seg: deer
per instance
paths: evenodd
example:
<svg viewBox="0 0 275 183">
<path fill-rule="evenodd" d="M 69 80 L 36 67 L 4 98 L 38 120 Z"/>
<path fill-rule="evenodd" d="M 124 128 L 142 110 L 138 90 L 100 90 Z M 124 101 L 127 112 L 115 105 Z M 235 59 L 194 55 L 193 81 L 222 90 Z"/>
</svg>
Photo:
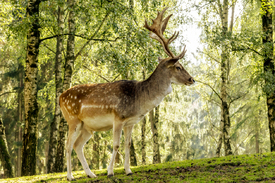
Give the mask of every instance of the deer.
<svg viewBox="0 0 275 183">
<path fill-rule="evenodd" d="M 153 39 L 157 40 L 162 46 L 168 57 L 164 59 L 160 58 L 158 65 L 152 74 L 145 81 L 126 80 L 122 80 L 109 83 L 85 84 L 75 86 L 62 93 L 59 98 L 61 111 L 68 124 L 68 135 L 66 145 L 67 167 L 67 178 L 69 181 L 74 180 L 71 167 L 71 153 L 73 148 L 76 152 L 85 172 L 90 179 L 97 176 L 91 172 L 83 153 L 83 148 L 86 143 L 91 137 L 94 132 L 99 131 L 105 131 L 113 129 L 113 150 L 109 165 L 107 169 L 107 176 L 110 177 L 114 176 L 114 163 L 120 144 L 120 140 L 123 129 L 125 137 L 125 153 L 124 166 L 126 175 L 132 175 L 129 162 L 130 158 L 130 154 L 131 136 L 134 125 L 143 119 L 146 114 L 160 104 L 166 95 L 172 92 L 171 83 L 190 86 L 196 82 L 178 61 L 183 58 L 186 52 L 186 46 L 178 56 L 175 56 L 168 45 L 178 37 L 179 32 L 175 32 L 169 39 L 165 38 L 163 34 L 166 28 L 168 22 L 172 14 L 167 17 L 163 20 L 163 15 L 167 8 L 159 12 L 157 18 L 153 19 L 153 24 L 149 26 L 146 19 L 144 27 L 150 32 L 149 36 Z"/>
</svg>

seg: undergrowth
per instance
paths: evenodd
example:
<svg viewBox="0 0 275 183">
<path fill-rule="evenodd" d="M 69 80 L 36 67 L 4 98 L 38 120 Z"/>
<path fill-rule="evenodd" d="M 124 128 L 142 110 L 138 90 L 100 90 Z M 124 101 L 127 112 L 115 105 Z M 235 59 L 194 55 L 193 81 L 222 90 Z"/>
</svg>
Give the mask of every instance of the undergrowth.
<svg viewBox="0 0 275 183">
<path fill-rule="evenodd" d="M 151 165 L 132 167 L 130 168 L 134 174 L 130 176 L 125 175 L 124 168 L 117 168 L 114 170 L 115 176 L 111 178 L 107 178 L 107 170 L 99 170 L 93 171 L 97 176 L 97 178 L 88 178 L 83 171 L 72 172 L 77 182 L 84 183 L 94 183 L 131 182 L 146 182 L 153 183 L 157 182 L 161 183 L 168 182 L 275 182 L 275 153 L 266 153 L 262 154 L 243 155 L 235 156 L 231 156 L 216 158 L 201 159 L 180 161 L 181 162 L 173 162 Z M 46 174 L 34 176 L 29 176 L 10 179 L 0 179 L 2 183 L 11 182 L 67 182 L 66 173 L 55 173 L 53 174 Z"/>
</svg>

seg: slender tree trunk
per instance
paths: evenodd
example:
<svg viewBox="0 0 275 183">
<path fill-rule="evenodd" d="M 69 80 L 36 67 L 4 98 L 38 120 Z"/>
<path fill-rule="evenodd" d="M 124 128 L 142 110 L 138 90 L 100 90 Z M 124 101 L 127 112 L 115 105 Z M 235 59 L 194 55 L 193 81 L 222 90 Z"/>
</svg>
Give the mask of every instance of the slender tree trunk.
<svg viewBox="0 0 275 183">
<path fill-rule="evenodd" d="M 218 143 L 216 151 L 216 157 L 220 157 L 220 153 L 223 141 L 223 130 L 224 126 L 223 128 L 223 123 L 220 123 L 221 127 L 220 125 L 220 132 L 219 136 Z"/>
<path fill-rule="evenodd" d="M 103 152 L 102 163 L 102 167 L 103 169 L 107 168 L 107 158 L 108 158 L 106 153 L 107 145 L 107 141 L 106 140 L 104 141 Z"/>
<path fill-rule="evenodd" d="M 159 118 L 159 106 L 155 108 L 155 115 L 153 109 L 150 113 L 150 116 L 151 126 L 153 137 L 153 164 L 161 163 L 160 158 L 159 146 L 158 139 L 158 131 L 157 126 Z"/>
<path fill-rule="evenodd" d="M 264 61 L 264 64 L 265 82 L 267 86 L 265 89 L 266 90 L 265 92 L 267 96 L 268 119 L 269 123 L 270 139 L 270 147 L 272 152 L 274 152 L 275 150 L 275 92 L 272 88 L 272 91 L 268 91 L 269 86 L 274 86 L 274 83 L 275 71 L 273 53 L 274 49 L 273 42 L 273 35 L 272 14 L 272 6 L 271 6 L 273 1 L 269 0 L 263 0 L 260 2 L 265 2 L 266 6 L 262 6 L 262 11 L 264 12 L 262 15 L 262 27 L 263 35 L 262 39 L 263 43 Z"/>
<path fill-rule="evenodd" d="M 221 122 L 220 126 L 223 127 L 222 134 L 223 132 L 223 139 L 225 151 L 225 156 L 232 154 L 230 135 L 230 129 L 231 123 L 230 125 L 229 107 L 229 103 L 227 97 L 227 93 L 229 81 L 228 82 L 229 70 L 229 54 L 228 49 L 226 45 L 226 40 L 229 35 L 228 26 L 228 10 L 229 4 L 228 0 L 223 0 L 223 5 L 221 10 L 222 18 L 221 23 L 222 21 L 222 34 L 224 39 L 225 39 L 222 44 L 221 63 Z M 216 155 L 218 155 L 218 149 L 217 147 Z M 220 137 L 219 137 L 219 143 L 220 141 Z"/>
<path fill-rule="evenodd" d="M 48 162 L 48 152 L 49 146 L 49 142 L 48 140 L 45 144 L 44 149 L 45 149 L 44 153 L 45 151 L 45 162 Z M 44 167 L 44 171 L 46 174 L 47 170 L 47 166 Z"/>
<path fill-rule="evenodd" d="M 9 155 L 7 143 L 5 133 L 5 128 L 3 124 L 1 117 L 0 119 L 0 158 L 4 171 L 4 177 L 6 178 L 10 178 L 14 177 L 14 175 L 11 163 L 10 155 Z"/>
<path fill-rule="evenodd" d="M 133 166 L 137 166 L 137 160 L 134 146 L 134 142 L 132 138 L 131 139 L 130 154 L 130 165 Z"/>
<path fill-rule="evenodd" d="M 26 12 L 27 16 L 31 21 L 27 36 L 27 48 L 26 65 L 25 74 L 24 91 L 25 113 L 25 126 L 23 138 L 22 157 L 23 157 L 22 162 L 22 176 L 36 175 L 36 159 L 37 137 L 37 120 L 38 114 L 37 91 L 37 82 L 38 64 L 39 44 L 40 34 L 39 27 L 40 29 L 39 22 L 39 8 L 40 0 L 29 0 L 27 4 Z"/>
<path fill-rule="evenodd" d="M 68 36 L 67 45 L 67 53 L 65 61 L 65 65 L 63 91 L 64 91 L 70 88 L 71 80 L 74 64 L 75 57 L 74 53 L 75 47 L 75 35 L 74 37 L 75 31 L 75 13 L 73 9 L 75 5 L 75 1 L 73 0 L 68 0 L 67 2 L 70 9 L 68 20 L 69 33 L 73 34 Z M 62 172 L 63 170 L 64 164 L 64 160 L 65 152 L 64 154 L 65 146 L 65 135 L 68 129 L 67 124 L 63 116 L 62 116 L 60 121 L 59 130 L 58 142 L 55 167 L 56 168 L 56 172 Z"/>
<path fill-rule="evenodd" d="M 256 118 L 255 129 L 256 133 L 255 134 L 255 149 L 256 153 L 259 153 L 259 124 L 257 119 Z"/>
<path fill-rule="evenodd" d="M 100 138 L 98 132 L 95 132 L 94 135 L 93 151 L 92 162 L 93 162 L 92 165 L 93 169 L 99 169 L 100 151 L 99 147 L 100 141 L 99 142 Z"/>
<path fill-rule="evenodd" d="M 58 36 L 57 39 L 56 49 L 55 70 L 55 85 L 56 89 L 55 108 L 55 112 L 53 121 L 51 122 L 50 129 L 49 151 L 48 152 L 47 173 L 53 173 L 54 171 L 54 166 L 56 154 L 58 135 L 58 126 L 60 122 L 61 118 L 61 110 L 59 104 L 59 97 L 62 93 L 63 89 L 62 74 L 62 61 L 63 41 L 63 36 Z M 64 29 L 64 14 L 63 7 L 59 6 L 58 9 L 58 34 L 62 34 Z"/>
<path fill-rule="evenodd" d="M 19 82 L 18 87 L 20 88 L 18 92 L 18 124 L 17 122 L 18 128 L 18 134 L 17 141 L 21 143 L 22 141 L 22 125 L 21 125 L 23 121 L 23 92 L 22 94 L 23 84 L 24 68 L 22 64 L 20 62 L 18 67 L 19 73 Z M 16 170 L 16 176 L 19 177 L 21 176 L 21 156 L 21 145 L 18 145 L 17 153 Z"/>
<path fill-rule="evenodd" d="M 146 124 L 146 118 L 145 116 L 142 122 L 141 129 L 141 141 L 142 157 L 142 164 L 145 165 L 146 163 L 146 145 L 145 140 Z"/>
</svg>

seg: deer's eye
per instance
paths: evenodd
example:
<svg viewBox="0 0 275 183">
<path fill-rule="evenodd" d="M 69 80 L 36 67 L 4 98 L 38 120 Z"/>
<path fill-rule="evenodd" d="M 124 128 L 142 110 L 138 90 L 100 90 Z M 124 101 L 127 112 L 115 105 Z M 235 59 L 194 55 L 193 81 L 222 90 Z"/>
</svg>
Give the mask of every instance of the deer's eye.
<svg viewBox="0 0 275 183">
<path fill-rule="evenodd" d="M 176 67 L 176 68 L 179 72 L 181 69 L 180 67 Z"/>
</svg>

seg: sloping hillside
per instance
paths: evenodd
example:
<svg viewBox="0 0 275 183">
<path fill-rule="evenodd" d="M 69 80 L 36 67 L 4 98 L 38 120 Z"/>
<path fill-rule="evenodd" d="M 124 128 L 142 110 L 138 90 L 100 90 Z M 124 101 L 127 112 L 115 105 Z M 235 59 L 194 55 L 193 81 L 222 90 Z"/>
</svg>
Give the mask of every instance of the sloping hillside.
<svg viewBox="0 0 275 183">
<path fill-rule="evenodd" d="M 155 182 L 275 182 L 275 153 L 267 153 L 263 154 L 258 154 L 234 156 L 230 156 L 226 157 L 183 161 L 179 162 L 172 162 L 154 165 L 141 166 L 137 167 L 132 167 L 133 175 L 129 176 L 125 175 L 123 168 L 118 168 L 114 170 L 115 176 L 112 178 L 107 178 L 107 171 L 105 170 L 94 171 L 98 177 L 96 178 L 87 178 L 83 171 L 73 172 L 74 177 L 76 178 L 76 182 L 99 182 L 97 183 L 106 182 Z M 2 179 L 0 182 L 67 182 L 66 177 L 66 173 L 61 173 L 57 174 L 46 174 L 37 176 L 33 176 L 10 179 Z"/>
</svg>

